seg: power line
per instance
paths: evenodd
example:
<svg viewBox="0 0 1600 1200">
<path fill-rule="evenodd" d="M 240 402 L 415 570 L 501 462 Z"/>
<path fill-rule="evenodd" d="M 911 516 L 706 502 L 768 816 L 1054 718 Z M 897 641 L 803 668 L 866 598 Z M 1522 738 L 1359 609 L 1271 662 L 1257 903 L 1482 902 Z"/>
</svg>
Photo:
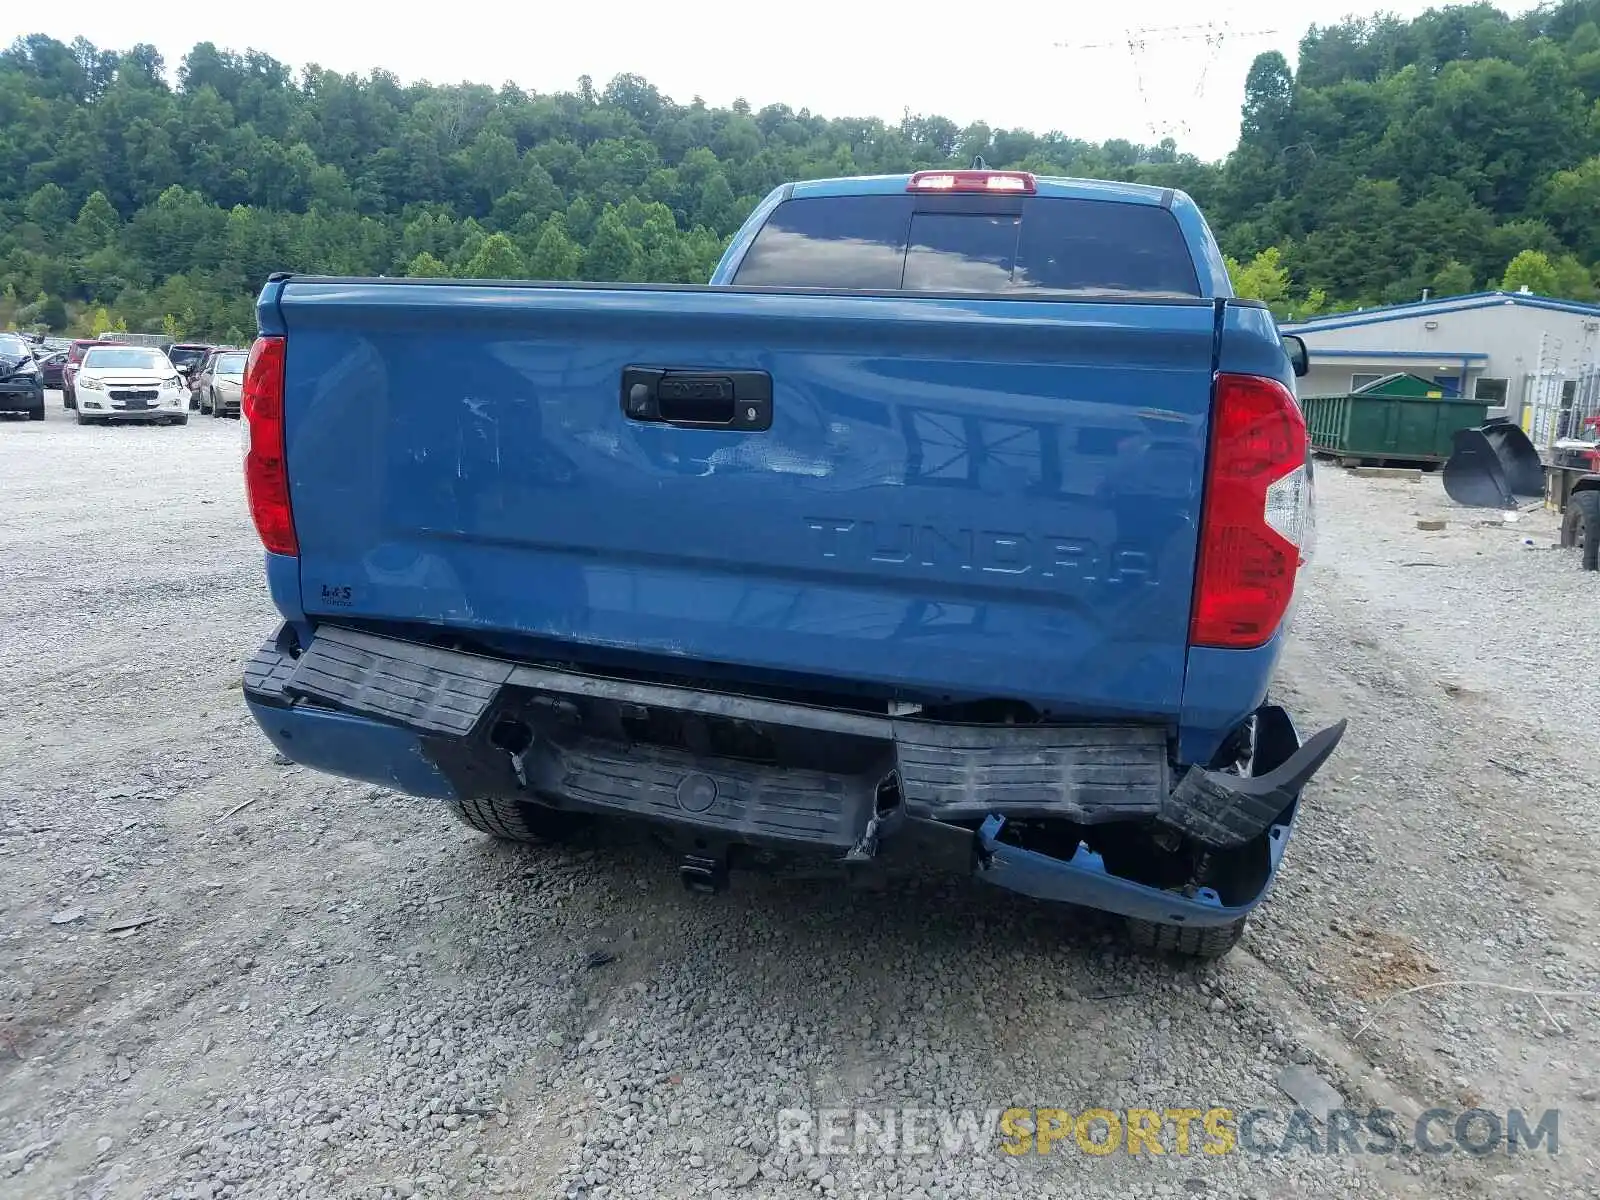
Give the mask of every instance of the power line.
<svg viewBox="0 0 1600 1200">
<path fill-rule="evenodd" d="M 1279 30 L 1234 30 L 1227 22 L 1202 24 L 1128 29 L 1121 40 L 1096 42 L 1055 42 L 1055 47 L 1070 50 L 1086 50 L 1127 48 L 1135 53 L 1151 43 L 1197 41 L 1204 41 L 1217 48 L 1226 40 L 1275 36 Z"/>
<path fill-rule="evenodd" d="M 1230 41 L 1275 36 L 1279 30 L 1236 30 L 1227 22 L 1210 22 L 1203 24 L 1178 25 L 1125 30 L 1125 37 L 1119 41 L 1085 42 L 1056 42 L 1054 47 L 1073 51 L 1118 49 L 1126 48 L 1131 57 L 1135 84 L 1146 119 L 1147 129 L 1153 137 L 1165 137 L 1176 133 L 1187 135 L 1190 131 L 1187 122 L 1165 123 L 1158 127 L 1151 114 L 1153 109 L 1145 84 L 1140 59 L 1151 44 L 1204 41 L 1208 49 L 1193 94 L 1195 100 L 1202 97 L 1211 63 L 1219 56 L 1224 45 Z"/>
</svg>

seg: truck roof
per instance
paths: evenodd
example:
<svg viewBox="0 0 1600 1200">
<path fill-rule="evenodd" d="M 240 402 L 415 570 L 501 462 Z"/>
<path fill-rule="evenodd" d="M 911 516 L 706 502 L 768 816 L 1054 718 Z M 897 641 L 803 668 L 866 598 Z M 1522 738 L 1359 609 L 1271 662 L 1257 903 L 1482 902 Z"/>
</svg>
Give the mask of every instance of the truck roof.
<svg viewBox="0 0 1600 1200">
<path fill-rule="evenodd" d="M 1077 199 L 1097 199 L 1137 204 L 1170 205 L 1176 193 L 1174 189 L 1126 182 L 1064 177 L 1034 176 L 1038 196 Z M 796 182 L 791 185 L 790 198 L 810 198 L 840 196 L 897 194 L 904 193 L 913 176 L 903 174 L 830 178 Z"/>
</svg>

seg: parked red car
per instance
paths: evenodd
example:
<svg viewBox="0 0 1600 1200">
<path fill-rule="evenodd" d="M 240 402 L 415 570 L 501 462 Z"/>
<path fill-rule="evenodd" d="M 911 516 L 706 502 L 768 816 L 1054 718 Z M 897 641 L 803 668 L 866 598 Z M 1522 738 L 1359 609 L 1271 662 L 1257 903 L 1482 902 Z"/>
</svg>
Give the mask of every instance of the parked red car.
<svg viewBox="0 0 1600 1200">
<path fill-rule="evenodd" d="M 63 379 L 62 386 L 64 407 L 68 409 L 76 409 L 76 395 L 74 387 L 74 378 L 86 352 L 90 347 L 118 344 L 102 339 L 77 339 L 72 342 L 69 348 L 67 361 L 63 369 Z"/>
</svg>

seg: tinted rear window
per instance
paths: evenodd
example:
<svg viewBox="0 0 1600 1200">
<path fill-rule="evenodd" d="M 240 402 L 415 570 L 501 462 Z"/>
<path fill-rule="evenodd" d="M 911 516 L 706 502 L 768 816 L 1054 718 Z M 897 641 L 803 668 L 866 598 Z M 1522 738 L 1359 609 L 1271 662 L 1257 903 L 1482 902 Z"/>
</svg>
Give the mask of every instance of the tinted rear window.
<svg viewBox="0 0 1600 1200">
<path fill-rule="evenodd" d="M 900 288 L 910 211 L 909 196 L 861 196 L 791 200 L 779 205 L 761 229 L 739 267 L 735 282 L 746 285 L 829 288 L 851 290 L 894 290 Z"/>
<path fill-rule="evenodd" d="M 963 212 L 953 197 L 878 196 L 796 198 L 779 206 L 765 224 L 739 267 L 734 282 L 742 285 L 874 290 L 1198 297 L 1198 280 L 1182 233 L 1171 211 L 1157 206 L 1039 196 Z"/>
<path fill-rule="evenodd" d="M 968 214 L 945 212 L 918 212 L 912 218 L 902 287 L 915 291 L 1000 292 L 1012 291 L 1019 235 L 1023 219 L 1021 215 Z"/>
</svg>

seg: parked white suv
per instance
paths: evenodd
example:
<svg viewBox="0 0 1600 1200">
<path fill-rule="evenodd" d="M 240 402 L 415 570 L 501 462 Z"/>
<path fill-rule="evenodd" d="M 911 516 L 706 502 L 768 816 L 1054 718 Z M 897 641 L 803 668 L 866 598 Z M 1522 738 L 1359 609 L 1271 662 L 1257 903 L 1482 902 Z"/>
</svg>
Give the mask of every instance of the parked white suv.
<svg viewBox="0 0 1600 1200">
<path fill-rule="evenodd" d="M 187 424 L 189 390 L 167 355 L 158 349 L 135 346 L 92 346 L 86 352 L 74 379 L 77 423 L 84 424 L 137 420 L 175 424 Z"/>
</svg>

